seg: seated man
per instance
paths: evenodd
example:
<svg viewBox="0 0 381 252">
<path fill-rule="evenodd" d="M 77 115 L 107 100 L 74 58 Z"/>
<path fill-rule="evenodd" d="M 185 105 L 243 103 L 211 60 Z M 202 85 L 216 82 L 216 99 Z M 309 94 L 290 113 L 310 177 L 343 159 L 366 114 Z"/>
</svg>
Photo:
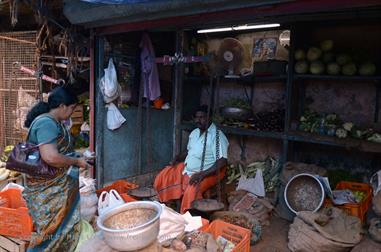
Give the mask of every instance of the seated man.
<svg viewBox="0 0 381 252">
<path fill-rule="evenodd" d="M 220 168 L 220 179 L 224 178 L 227 164 L 227 152 L 229 143 L 225 135 L 220 130 L 218 135 L 216 125 L 207 120 L 207 106 L 201 106 L 196 112 L 195 117 L 195 121 L 197 128 L 190 133 L 187 147 L 187 151 L 175 157 L 173 161 L 159 173 L 154 182 L 154 187 L 158 193 L 159 198 L 161 202 L 169 202 L 167 201 L 182 199 L 180 212 L 183 213 L 191 208 L 191 204 L 194 200 L 202 198 L 202 194 L 217 183 L 217 172 Z M 201 172 L 203 150 L 206 130 L 208 131 L 203 170 Z M 217 136 L 219 139 L 219 150 L 217 150 Z"/>
</svg>

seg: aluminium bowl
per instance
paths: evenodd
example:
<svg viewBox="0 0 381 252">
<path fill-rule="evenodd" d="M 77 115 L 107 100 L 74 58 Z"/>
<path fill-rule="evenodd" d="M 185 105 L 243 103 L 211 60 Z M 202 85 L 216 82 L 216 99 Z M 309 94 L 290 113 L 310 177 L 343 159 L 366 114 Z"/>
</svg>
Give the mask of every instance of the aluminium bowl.
<svg viewBox="0 0 381 252">
<path fill-rule="evenodd" d="M 97 219 L 97 225 L 102 231 L 104 238 L 105 242 L 111 247 L 119 251 L 133 251 L 141 249 L 146 247 L 152 243 L 156 240 L 159 232 L 160 224 L 160 217 L 162 210 L 162 206 L 157 203 L 149 201 L 139 201 L 135 202 L 130 202 L 114 208 L 108 211 L 102 215 Z M 128 210 L 135 209 L 140 209 L 138 208 L 150 209 L 154 210 L 156 213 L 154 217 L 147 222 L 137 226 L 131 228 L 125 229 L 112 229 L 108 228 L 103 225 L 104 221 L 112 216 L 123 212 Z"/>
</svg>

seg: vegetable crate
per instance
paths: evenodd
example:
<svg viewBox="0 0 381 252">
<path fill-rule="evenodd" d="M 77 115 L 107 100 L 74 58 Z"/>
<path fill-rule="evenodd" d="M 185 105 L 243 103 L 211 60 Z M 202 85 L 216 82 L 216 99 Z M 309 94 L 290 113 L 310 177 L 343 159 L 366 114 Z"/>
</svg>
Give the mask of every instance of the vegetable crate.
<svg viewBox="0 0 381 252">
<path fill-rule="evenodd" d="M 350 203 L 338 206 L 335 206 L 343 210 L 349 214 L 350 215 L 358 217 L 361 221 L 363 224 L 365 221 L 365 216 L 368 209 L 371 204 L 373 190 L 371 186 L 369 184 L 353 182 L 342 181 L 337 184 L 336 189 L 337 190 L 341 190 L 348 189 L 352 191 L 360 191 L 365 193 L 365 197 L 363 199 L 360 203 Z M 330 201 L 332 200 L 328 199 L 325 201 L 325 205 L 329 205 L 333 203 Z"/>
<path fill-rule="evenodd" d="M 0 235 L 4 235 L 13 237 L 17 238 L 28 239 L 31 235 L 33 227 L 32 219 L 28 212 L 26 205 L 26 203 L 22 197 L 21 190 L 14 188 L 10 188 L 0 193 L 1 202 L 0 209 Z"/>
<path fill-rule="evenodd" d="M 202 227 L 202 231 L 207 232 L 213 235 L 215 240 L 218 236 L 221 236 L 235 244 L 235 246 L 232 252 L 250 252 L 250 243 L 251 231 L 247 229 L 225 222 L 221 220 L 213 220 L 209 226 Z"/>
<path fill-rule="evenodd" d="M 0 252 L 6 251 L 19 252 L 25 252 L 27 249 L 28 245 L 28 241 L 26 241 L 18 239 L 0 235 Z"/>
</svg>

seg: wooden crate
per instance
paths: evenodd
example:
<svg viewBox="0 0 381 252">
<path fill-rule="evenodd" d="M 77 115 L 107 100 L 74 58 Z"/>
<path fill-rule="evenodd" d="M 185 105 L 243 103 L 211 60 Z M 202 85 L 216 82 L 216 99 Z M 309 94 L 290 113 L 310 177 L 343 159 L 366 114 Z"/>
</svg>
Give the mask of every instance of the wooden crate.
<svg viewBox="0 0 381 252">
<path fill-rule="evenodd" d="M 28 245 L 28 241 L 26 241 L 15 238 L 0 235 L 0 252 L 10 251 L 11 252 L 25 252 L 27 249 Z"/>
</svg>

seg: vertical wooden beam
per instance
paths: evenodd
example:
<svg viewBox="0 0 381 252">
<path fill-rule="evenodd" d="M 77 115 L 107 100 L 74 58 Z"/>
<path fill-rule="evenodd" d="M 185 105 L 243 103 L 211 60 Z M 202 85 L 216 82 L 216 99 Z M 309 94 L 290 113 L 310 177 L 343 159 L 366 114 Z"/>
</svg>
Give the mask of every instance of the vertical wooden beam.
<svg viewBox="0 0 381 252">
<path fill-rule="evenodd" d="M 94 34 L 94 30 L 91 30 L 90 33 L 90 73 L 89 94 L 90 117 L 89 115 L 90 123 L 90 149 L 91 151 L 95 151 L 95 57 L 95 47 Z M 90 171 L 90 175 L 93 179 L 95 175 L 95 167 L 92 167 Z"/>
<path fill-rule="evenodd" d="M 94 82 L 95 92 L 94 96 L 95 112 L 96 117 L 95 118 L 95 150 L 97 155 L 96 164 L 96 176 L 98 188 L 103 187 L 104 181 L 104 149 L 103 151 L 104 143 L 104 134 L 105 115 L 106 113 L 102 95 L 98 84 L 100 79 L 103 75 L 104 59 L 104 37 L 95 36 L 95 48 L 94 52 L 95 56 L 94 59 L 95 73 Z"/>
<path fill-rule="evenodd" d="M 179 129 L 181 122 L 182 117 L 183 95 L 183 84 L 184 64 L 180 63 L 174 66 L 174 77 L 173 100 L 172 102 L 174 110 L 174 123 L 173 128 L 174 126 L 173 141 L 174 144 L 173 149 L 173 154 L 172 152 L 173 157 L 178 154 L 181 150 L 181 136 L 183 130 Z M 183 53 L 184 49 L 185 34 L 183 30 L 181 30 L 176 32 L 176 43 L 175 47 L 177 53 Z"/>
<path fill-rule="evenodd" d="M 377 123 L 379 120 L 379 110 L 381 94 L 381 82 L 379 81 L 378 81 L 375 83 L 376 87 L 375 108 L 374 123 Z"/>
</svg>

